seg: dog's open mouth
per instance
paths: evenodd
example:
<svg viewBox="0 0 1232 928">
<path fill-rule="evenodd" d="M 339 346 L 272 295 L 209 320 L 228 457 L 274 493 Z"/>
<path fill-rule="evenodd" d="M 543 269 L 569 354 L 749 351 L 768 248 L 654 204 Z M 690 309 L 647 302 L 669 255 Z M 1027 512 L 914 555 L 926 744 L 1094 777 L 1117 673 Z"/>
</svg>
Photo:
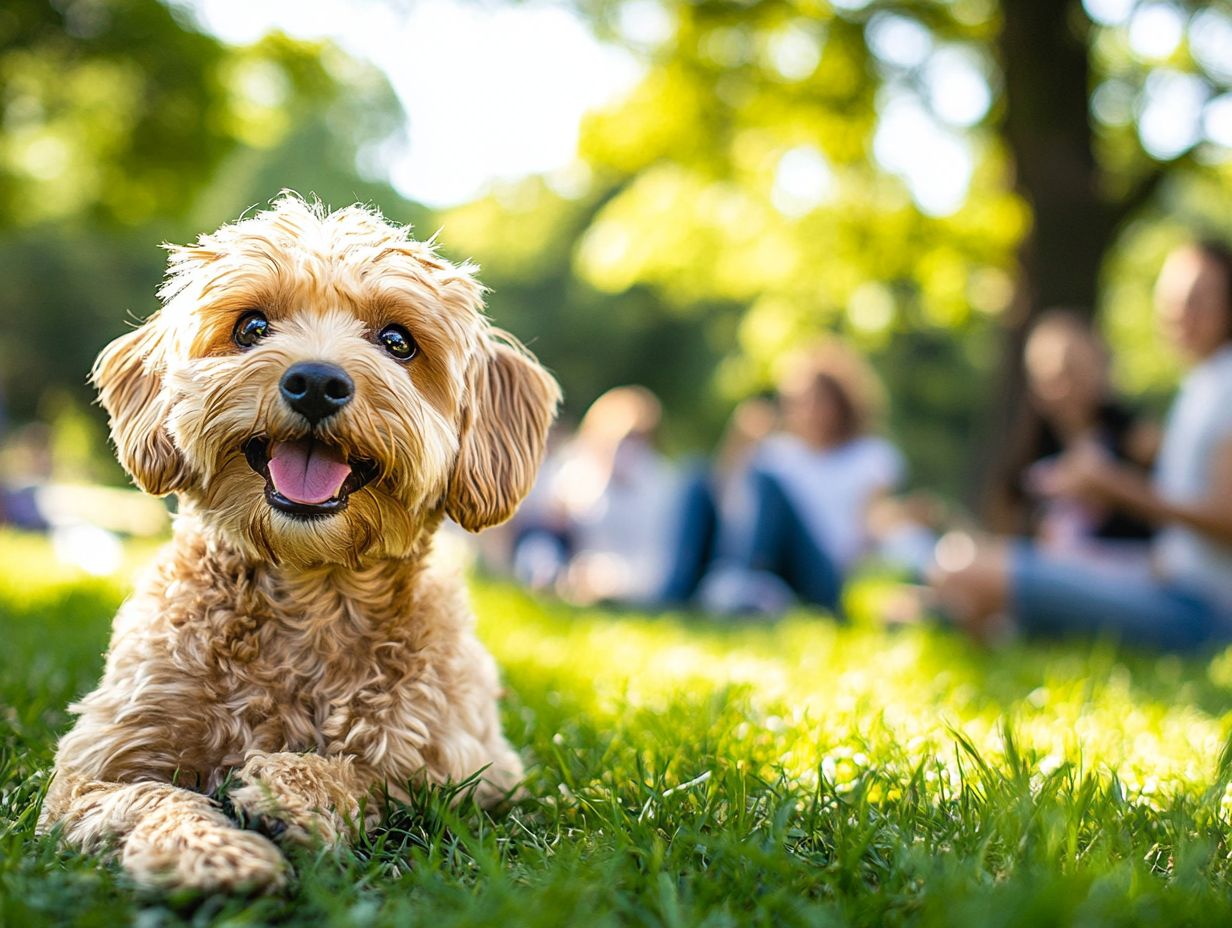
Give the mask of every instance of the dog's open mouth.
<svg viewBox="0 0 1232 928">
<path fill-rule="evenodd" d="M 338 448 L 313 437 L 309 436 L 295 441 L 272 441 L 263 437 L 254 437 L 244 445 L 243 450 L 249 465 L 266 480 L 265 497 L 270 506 L 286 514 L 301 518 L 312 518 L 333 515 L 345 509 L 349 496 L 370 482 L 377 474 L 377 465 L 371 460 L 346 458 Z"/>
</svg>

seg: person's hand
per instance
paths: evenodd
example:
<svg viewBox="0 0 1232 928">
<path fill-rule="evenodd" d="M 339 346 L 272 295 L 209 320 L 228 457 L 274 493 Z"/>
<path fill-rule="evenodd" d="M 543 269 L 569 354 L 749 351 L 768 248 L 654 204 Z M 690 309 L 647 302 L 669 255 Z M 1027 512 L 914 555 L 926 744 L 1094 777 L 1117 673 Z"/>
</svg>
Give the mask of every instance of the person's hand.
<svg viewBox="0 0 1232 928">
<path fill-rule="evenodd" d="M 1034 489 L 1042 495 L 1052 498 L 1067 498 L 1083 502 L 1099 504 L 1108 502 L 1117 472 L 1117 464 L 1101 446 L 1092 441 L 1084 441 L 1057 458 L 1045 472 L 1036 475 Z"/>
</svg>

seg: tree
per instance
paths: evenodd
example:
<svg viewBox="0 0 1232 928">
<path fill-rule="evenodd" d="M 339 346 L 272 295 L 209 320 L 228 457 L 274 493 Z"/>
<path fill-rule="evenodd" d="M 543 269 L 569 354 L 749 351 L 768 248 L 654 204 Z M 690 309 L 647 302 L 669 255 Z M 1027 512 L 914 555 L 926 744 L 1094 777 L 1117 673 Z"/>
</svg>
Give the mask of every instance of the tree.
<svg viewBox="0 0 1232 928">
<path fill-rule="evenodd" d="M 1135 56 L 1126 45 L 1126 32 L 1092 22 L 1072 0 L 1004 0 L 998 47 L 1002 64 L 1004 111 L 1001 127 L 1015 164 L 1015 188 L 1031 208 L 1033 223 L 1017 250 L 1019 287 L 1006 335 L 1005 357 L 1019 358 L 1031 320 L 1045 307 L 1064 305 L 1094 315 L 1099 306 L 1102 271 L 1124 225 L 1156 197 L 1165 180 L 1202 171 L 1202 160 L 1227 160 L 1227 152 L 1218 155 L 1197 131 L 1166 153 L 1148 151 L 1146 132 L 1131 119 L 1100 119 L 1099 96 L 1115 93 L 1134 98 L 1140 120 L 1152 102 L 1151 80 L 1162 73 L 1187 74 L 1203 98 L 1214 98 L 1227 87 L 1232 70 L 1195 55 L 1193 45 L 1179 41 L 1171 51 L 1162 48 L 1155 62 Z M 1222 4 L 1190 3 L 1158 6 L 1165 18 L 1157 28 L 1166 29 L 1169 14 L 1179 24 L 1188 13 L 1187 27 L 1191 37 L 1213 27 L 1232 33 L 1232 8 Z M 1021 364 L 1006 364 L 992 434 L 1006 446 L 1012 438 L 1024 388 Z M 1137 4 L 1135 16 L 1150 15 L 1148 4 Z"/>
<path fill-rule="evenodd" d="M 529 178 L 440 215 L 443 248 L 457 259 L 476 258 L 481 262 L 480 279 L 492 290 L 487 301 L 498 324 L 522 338 L 565 387 L 563 417 L 576 422 L 599 394 L 618 384 L 638 383 L 647 386 L 663 400 L 667 417 L 664 435 L 673 450 L 693 450 L 710 445 L 720 429 L 727 404 L 709 388 L 712 370 L 723 353 L 714 346 L 714 331 L 732 333 L 740 310 L 736 304 L 711 301 L 680 312 L 651 286 L 638 285 L 616 295 L 598 289 L 572 272 L 571 257 L 576 241 L 608 199 L 603 190 L 579 199 L 563 197 L 539 178 Z"/>
<path fill-rule="evenodd" d="M 1173 186 L 1227 175 L 1227 131 L 1200 131 L 1228 102 L 1228 59 L 1212 49 L 1210 34 L 1232 32 L 1229 4 L 1137 3 L 1126 18 L 1094 22 L 1075 0 L 879 0 L 734 2 L 669 0 L 659 8 L 667 28 L 644 48 L 651 67 L 632 95 L 588 121 L 581 155 L 617 192 L 597 214 L 577 253 L 580 273 L 609 292 L 649 283 L 680 304 L 716 298 L 747 301 L 737 354 L 724 370 L 736 392 L 768 377 L 771 361 L 811 332 L 836 326 L 897 363 L 914 363 L 913 344 L 955 337 L 977 369 L 1005 372 L 991 435 L 1021 400 L 1017 348 L 1034 315 L 1045 306 L 1064 304 L 1094 312 L 1102 267 L 1126 223 Z M 969 151 L 974 163 L 966 196 L 939 208 L 917 181 L 909 196 L 900 177 L 930 153 L 896 147 L 885 126 L 903 113 L 933 125 L 956 158 Z M 629 39 L 635 14 L 645 19 L 646 2 L 584 4 L 600 30 Z M 1178 85 L 1193 104 L 1179 144 L 1161 144 L 1150 122 L 1160 106 L 1175 106 Z M 944 84 L 947 69 L 983 79 L 987 105 L 952 113 L 955 96 Z M 1144 15 L 1176 33 L 1175 42 L 1147 41 L 1151 53 L 1137 52 L 1127 36 Z M 916 370 L 918 383 L 944 378 L 956 355 L 944 351 L 940 370 Z M 1008 333 L 1001 351 L 991 351 L 986 334 L 992 318 Z"/>
<path fill-rule="evenodd" d="M 235 97 L 225 80 L 231 52 L 215 39 L 184 26 L 168 7 L 153 0 L 62 1 L 10 0 L 0 12 L 0 99 L 6 136 L 0 160 L 0 228 L 74 216 L 131 224 L 181 210 L 237 141 Z"/>
<path fill-rule="evenodd" d="M 0 318 L 0 389 L 15 419 L 34 417 L 49 394 L 82 404 L 91 398 L 85 377 L 100 347 L 155 308 L 154 295 L 166 261 L 159 242 L 188 240 L 291 187 L 336 203 L 377 201 L 403 222 L 427 213 L 358 171 L 357 157 L 400 131 L 405 117 L 384 76 L 326 43 L 302 42 L 274 34 L 249 47 L 231 47 L 199 32 L 158 0 L 104 0 L 47 4 L 21 0 L 0 9 L 0 105 L 5 129 L 0 141 Z"/>
</svg>

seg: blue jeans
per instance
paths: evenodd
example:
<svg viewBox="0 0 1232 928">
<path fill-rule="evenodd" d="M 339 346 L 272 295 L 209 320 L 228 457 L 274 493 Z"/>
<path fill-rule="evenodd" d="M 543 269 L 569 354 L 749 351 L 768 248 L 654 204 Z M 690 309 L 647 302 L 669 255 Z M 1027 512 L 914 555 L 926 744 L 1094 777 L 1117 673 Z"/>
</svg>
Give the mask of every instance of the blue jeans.
<svg viewBox="0 0 1232 928">
<path fill-rule="evenodd" d="M 751 474 L 755 513 L 752 529 L 742 553 L 737 556 L 737 563 L 745 568 L 773 573 L 786 582 L 803 602 L 824 608 L 838 614 L 843 581 L 839 569 L 820 541 L 804 524 L 780 482 L 770 474 L 754 469 Z"/>
<path fill-rule="evenodd" d="M 677 535 L 672 550 L 674 557 L 660 600 L 667 604 L 683 604 L 692 598 L 715 555 L 718 532 L 718 510 L 708 475 L 699 469 L 686 480 L 682 495 L 680 518 Z"/>
<path fill-rule="evenodd" d="M 1232 626 L 1232 611 L 1189 589 L 1144 575 L 1103 572 L 1088 565 L 1066 563 L 1045 555 L 1025 541 L 1010 549 L 1010 608 L 1019 625 L 1028 633 L 1056 637 L 1078 634 L 1111 636 L 1129 645 L 1157 650 L 1191 651 L 1229 639 Z"/>
</svg>

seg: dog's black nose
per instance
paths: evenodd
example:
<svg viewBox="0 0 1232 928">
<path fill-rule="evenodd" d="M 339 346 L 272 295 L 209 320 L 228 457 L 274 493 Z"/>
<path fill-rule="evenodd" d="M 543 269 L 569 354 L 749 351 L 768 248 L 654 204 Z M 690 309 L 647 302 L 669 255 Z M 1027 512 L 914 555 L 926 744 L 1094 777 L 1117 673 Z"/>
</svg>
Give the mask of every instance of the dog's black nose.
<svg viewBox="0 0 1232 928">
<path fill-rule="evenodd" d="M 291 407 L 314 424 L 334 414 L 350 401 L 354 393 L 354 383 L 343 369 L 334 364 L 313 361 L 297 363 L 288 368 L 280 382 L 281 393 Z"/>
</svg>

